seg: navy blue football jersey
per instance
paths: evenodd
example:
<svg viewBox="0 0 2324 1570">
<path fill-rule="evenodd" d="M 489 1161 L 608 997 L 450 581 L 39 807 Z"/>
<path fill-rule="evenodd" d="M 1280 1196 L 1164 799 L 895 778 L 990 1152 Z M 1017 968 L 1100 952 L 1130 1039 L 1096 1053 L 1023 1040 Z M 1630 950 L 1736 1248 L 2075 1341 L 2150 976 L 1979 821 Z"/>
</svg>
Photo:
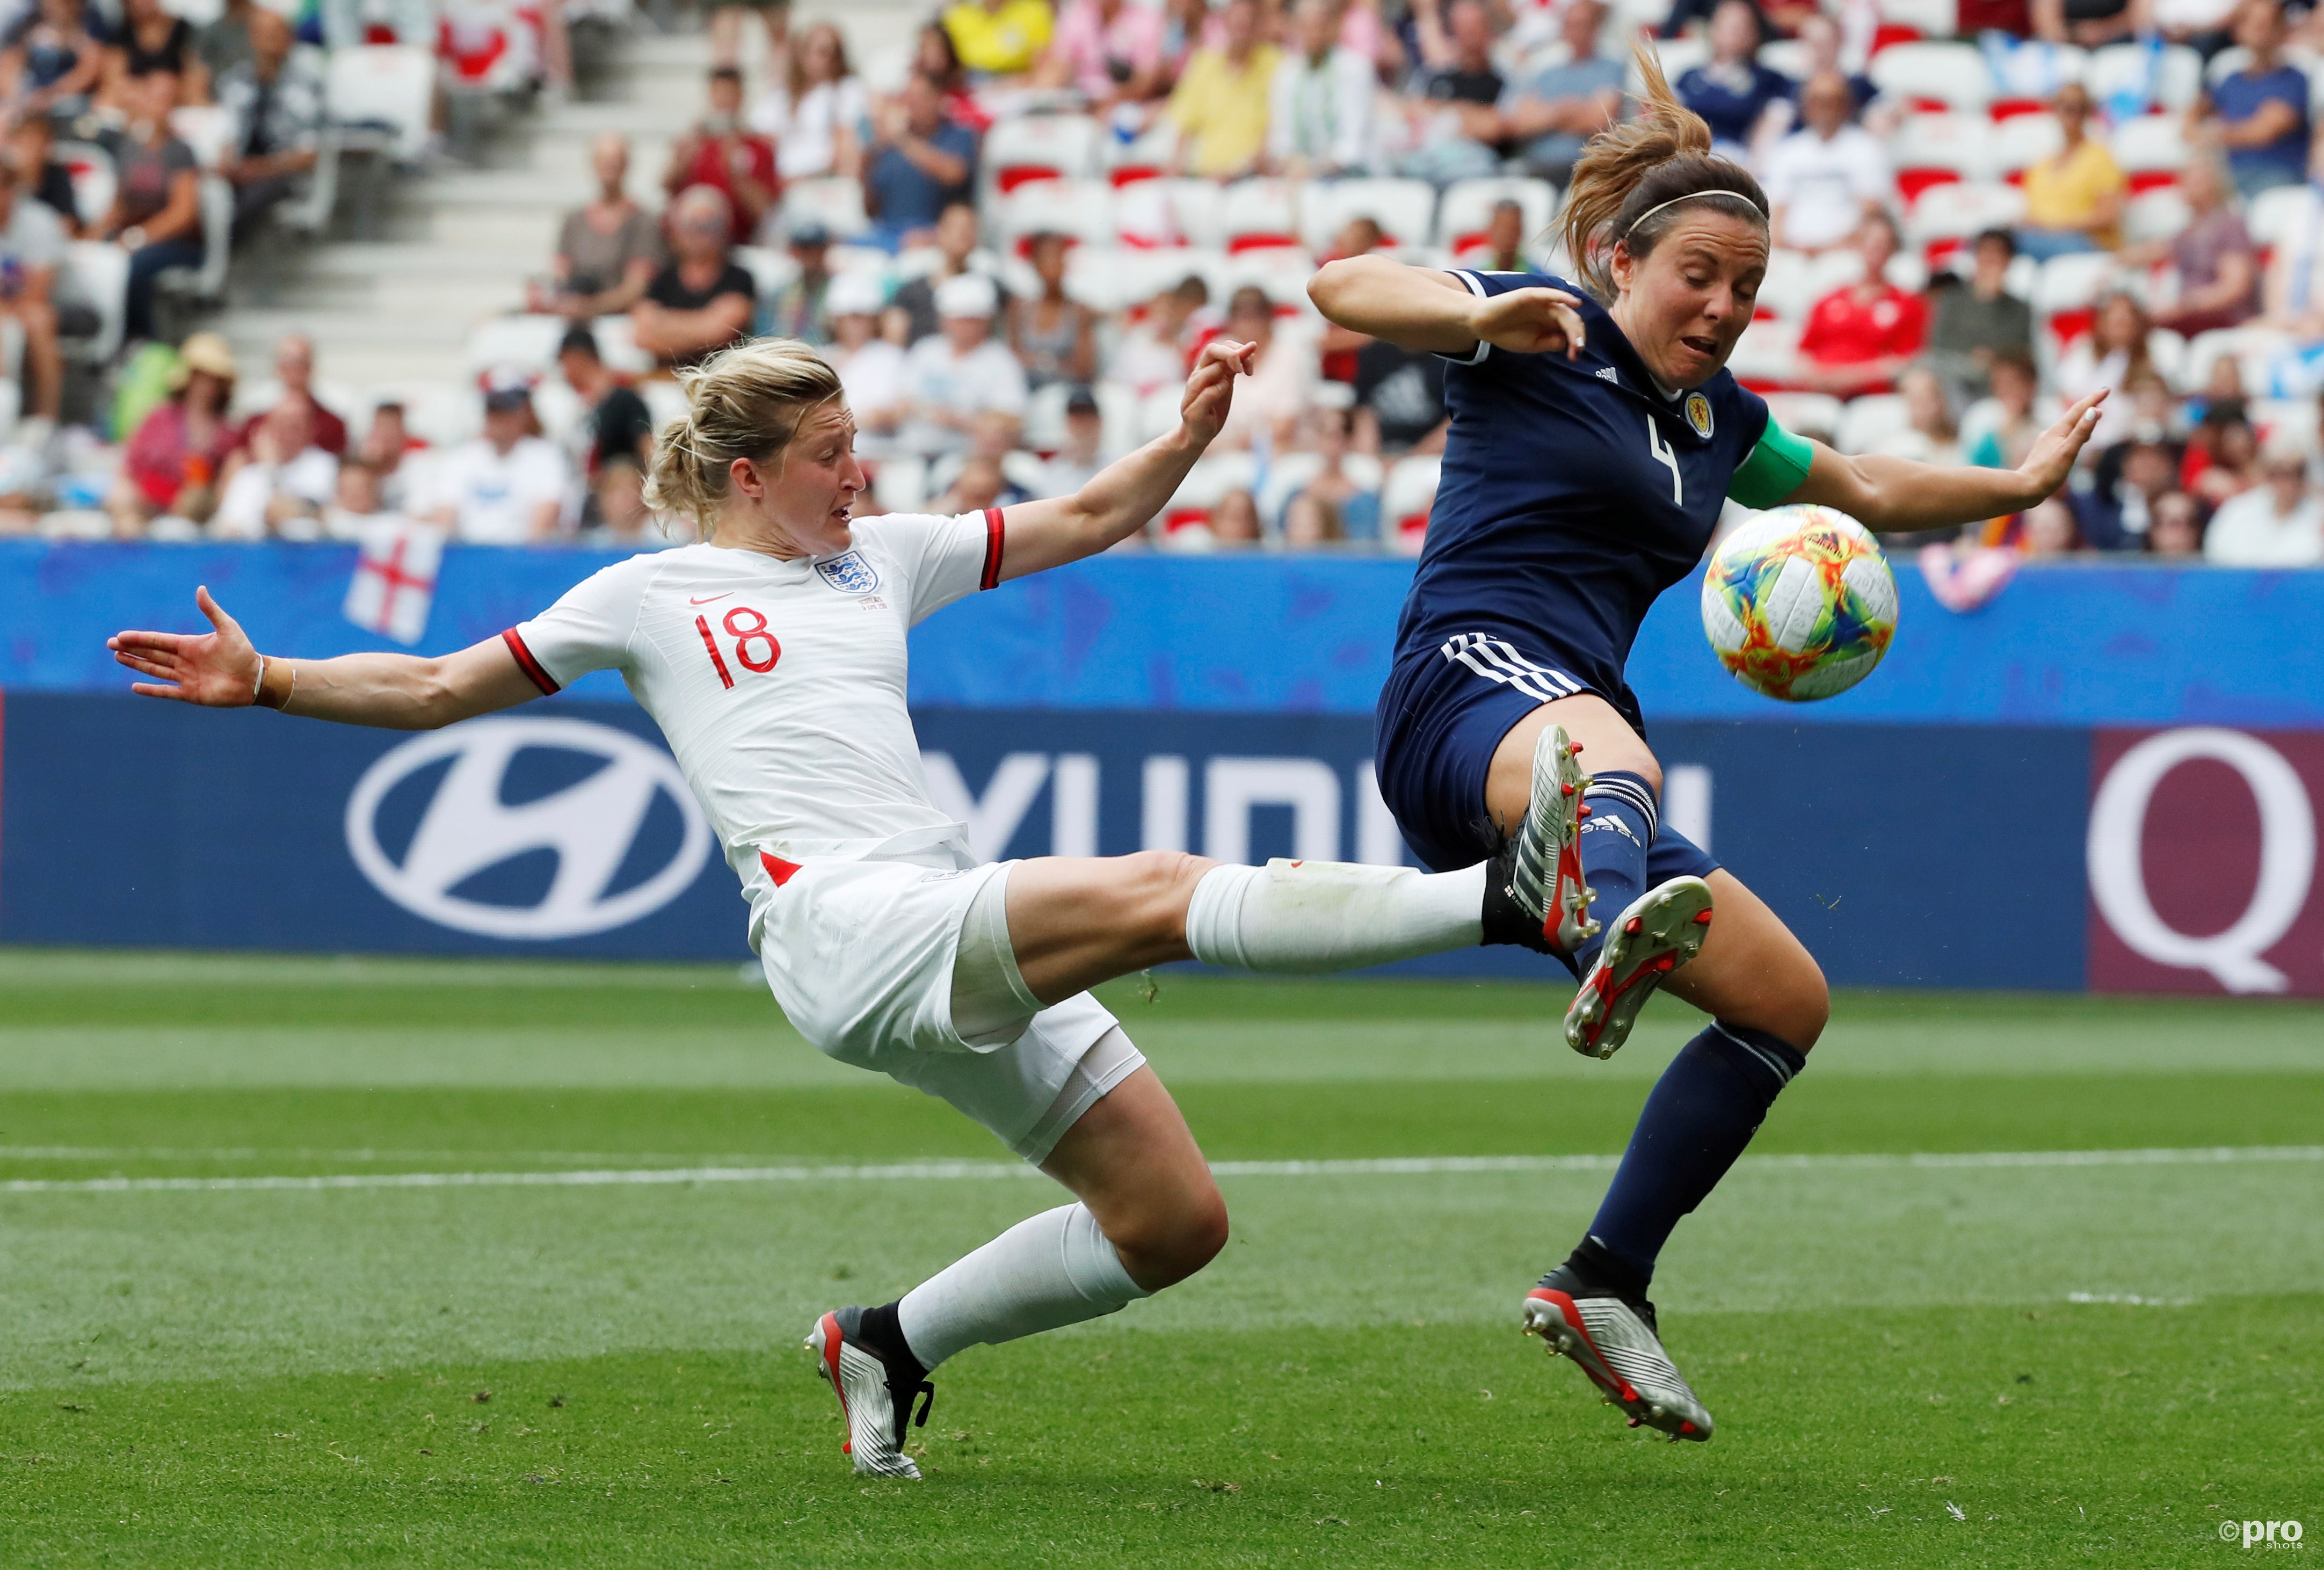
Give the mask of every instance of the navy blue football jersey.
<svg viewBox="0 0 2324 1570">
<path fill-rule="evenodd" d="M 1457 272 L 1480 296 L 1539 286 L 1559 288 L 1578 298 L 1588 344 L 1579 356 L 1515 354 L 1485 345 L 1447 370 L 1449 432 L 1423 553 L 1399 623 L 1396 664 L 1444 659 L 1452 639 L 1493 639 L 1566 672 L 1635 715 L 1620 671 L 1653 599 L 1692 572 L 1711 540 L 1732 478 L 1767 429 L 1768 407 L 1723 369 L 1701 389 L 1665 398 L 1608 312 L 1573 282 L 1539 274 Z"/>
</svg>

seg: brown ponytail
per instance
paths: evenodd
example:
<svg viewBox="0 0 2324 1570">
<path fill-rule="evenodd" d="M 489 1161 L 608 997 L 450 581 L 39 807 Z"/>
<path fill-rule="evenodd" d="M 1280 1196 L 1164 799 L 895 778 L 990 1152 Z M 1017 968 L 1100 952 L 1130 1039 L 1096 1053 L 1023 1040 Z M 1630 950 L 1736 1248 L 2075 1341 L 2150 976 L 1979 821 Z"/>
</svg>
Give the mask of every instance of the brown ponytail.
<svg viewBox="0 0 2324 1570">
<path fill-rule="evenodd" d="M 1609 264 L 1613 245 L 1626 242 L 1633 258 L 1644 258 L 1678 215 L 1667 205 L 1694 196 L 1720 199 L 1720 209 L 1752 216 L 1765 227 L 1770 206 L 1757 181 L 1738 165 L 1711 153 L 1712 135 L 1706 123 L 1677 101 L 1654 54 L 1642 39 L 1633 42 L 1633 57 L 1646 88 L 1637 116 L 1593 135 L 1573 170 L 1562 219 L 1565 244 L 1579 282 L 1600 300 L 1610 301 L 1617 292 Z"/>
</svg>

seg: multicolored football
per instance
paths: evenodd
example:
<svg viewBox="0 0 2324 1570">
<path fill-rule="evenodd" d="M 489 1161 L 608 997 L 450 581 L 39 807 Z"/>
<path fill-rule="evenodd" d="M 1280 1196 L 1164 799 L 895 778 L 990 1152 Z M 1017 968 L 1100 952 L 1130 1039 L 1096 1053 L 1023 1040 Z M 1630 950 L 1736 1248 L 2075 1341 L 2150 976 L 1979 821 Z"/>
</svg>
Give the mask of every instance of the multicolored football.
<svg viewBox="0 0 2324 1570">
<path fill-rule="evenodd" d="M 1876 538 L 1856 520 L 1822 505 L 1794 505 L 1759 514 L 1733 531 L 1713 551 L 1705 577 L 1701 605 L 1706 634 L 1721 664 L 1748 688 L 1781 701 L 1803 702 L 1831 697 L 1858 684 L 1880 662 L 1894 638 L 1899 601 L 1894 577 Z"/>
</svg>

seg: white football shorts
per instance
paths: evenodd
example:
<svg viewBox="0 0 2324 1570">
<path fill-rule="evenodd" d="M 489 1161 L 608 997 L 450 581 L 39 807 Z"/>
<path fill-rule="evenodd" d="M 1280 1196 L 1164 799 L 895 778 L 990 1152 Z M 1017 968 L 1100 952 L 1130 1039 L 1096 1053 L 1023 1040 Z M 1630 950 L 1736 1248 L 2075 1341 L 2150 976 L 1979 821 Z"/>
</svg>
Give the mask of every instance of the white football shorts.
<svg viewBox="0 0 2324 1570">
<path fill-rule="evenodd" d="M 881 1073 L 951 1104 L 986 1128 L 1022 1159 L 1038 1164 L 1086 1108 L 1145 1061 L 1106 1009 L 1085 992 L 1028 1015 L 1011 991 L 1022 989 L 1006 947 L 1005 923 L 997 926 L 1002 965 L 993 965 L 992 944 L 1010 863 L 951 869 L 895 859 L 807 863 L 767 897 L 761 932 L 761 960 L 774 996 L 794 1028 L 831 1058 Z M 962 1004 L 977 1015 L 976 1045 L 964 1039 L 954 1020 L 955 966 L 972 916 L 980 923 L 979 965 L 962 974 Z M 1022 1019 L 1022 1032 L 995 1042 Z"/>
</svg>

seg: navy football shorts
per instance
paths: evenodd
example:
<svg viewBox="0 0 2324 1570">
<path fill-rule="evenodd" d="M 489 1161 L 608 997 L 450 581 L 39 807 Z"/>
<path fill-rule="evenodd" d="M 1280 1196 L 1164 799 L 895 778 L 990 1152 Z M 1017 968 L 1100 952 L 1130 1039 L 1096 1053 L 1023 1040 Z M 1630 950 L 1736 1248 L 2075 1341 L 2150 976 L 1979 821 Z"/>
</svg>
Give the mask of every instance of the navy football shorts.
<svg viewBox="0 0 2324 1570">
<path fill-rule="evenodd" d="M 1465 633 L 1447 641 L 1443 649 L 1399 663 L 1384 687 L 1378 710 L 1377 771 L 1381 794 L 1411 848 L 1426 866 L 1440 873 L 1469 866 L 1495 854 L 1502 840 L 1486 808 L 1486 783 L 1492 757 L 1508 732 L 1541 703 L 1588 691 L 1606 697 L 1637 725 L 1636 702 L 1628 690 L 1608 695 L 1546 660 L 1522 652 L 1504 639 Z M 1705 876 L 1719 865 L 1714 858 L 1663 822 L 1648 851 L 1648 886 L 1679 876 Z"/>
</svg>

